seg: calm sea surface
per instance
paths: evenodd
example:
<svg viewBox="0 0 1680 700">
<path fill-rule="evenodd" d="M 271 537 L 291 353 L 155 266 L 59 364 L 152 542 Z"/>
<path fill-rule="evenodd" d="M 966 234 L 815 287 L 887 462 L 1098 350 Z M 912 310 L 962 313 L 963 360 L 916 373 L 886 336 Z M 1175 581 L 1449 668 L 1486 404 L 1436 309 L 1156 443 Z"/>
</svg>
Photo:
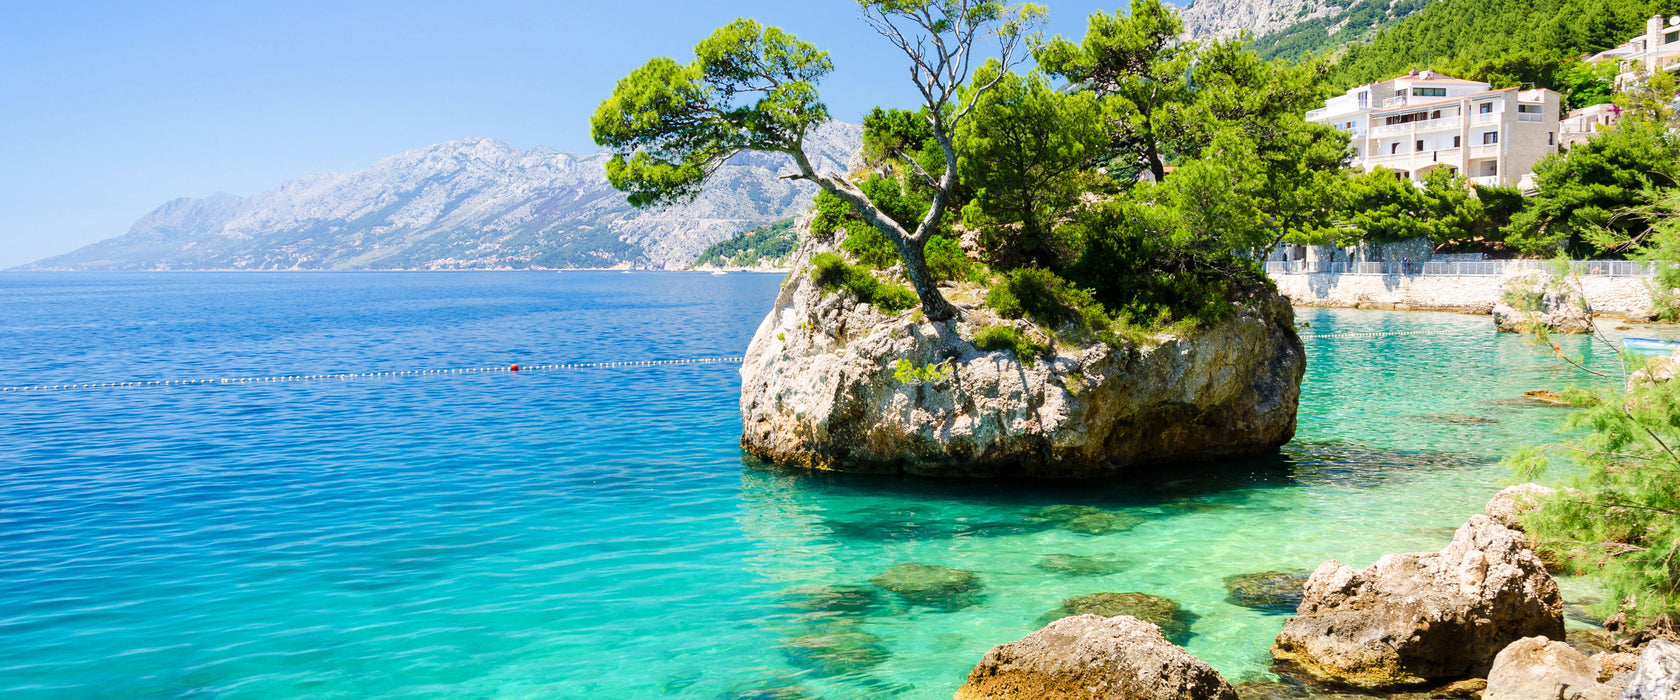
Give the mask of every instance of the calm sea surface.
<svg viewBox="0 0 1680 700">
<path fill-rule="evenodd" d="M 1390 333 L 1382 336 L 1312 337 L 1298 437 L 1277 459 L 1193 466 L 1128 485 L 1029 487 L 787 474 L 742 462 L 735 364 L 377 378 L 291 383 L 0 393 L 0 698 L 204 698 L 334 697 L 589 698 L 948 698 L 988 647 L 1026 635 L 1069 595 L 1139 591 L 1173 599 L 1195 616 L 1187 646 L 1234 681 L 1265 677 L 1268 645 L 1285 618 L 1227 603 L 1224 577 L 1253 571 L 1310 569 L 1328 557 L 1363 566 L 1385 552 L 1436 548 L 1510 476 L 1496 461 L 1514 446 L 1552 438 L 1562 412 L 1511 401 L 1525 390 L 1578 382 L 1481 316 L 1303 309 L 1304 334 Z M 0 386 L 685 358 L 741 354 L 778 288 L 775 274 L 549 273 L 0 275 Z M 870 578 L 907 561 L 977 571 L 984 591 L 958 605 L 918 605 L 871 587 Z M 1055 504 L 1084 506 L 1142 519 L 1131 528 L 1091 534 L 1034 517 Z M 842 600 L 814 613 L 811 591 L 821 585 Z M 1573 339 L 1598 364 L 1610 359 Z"/>
</svg>

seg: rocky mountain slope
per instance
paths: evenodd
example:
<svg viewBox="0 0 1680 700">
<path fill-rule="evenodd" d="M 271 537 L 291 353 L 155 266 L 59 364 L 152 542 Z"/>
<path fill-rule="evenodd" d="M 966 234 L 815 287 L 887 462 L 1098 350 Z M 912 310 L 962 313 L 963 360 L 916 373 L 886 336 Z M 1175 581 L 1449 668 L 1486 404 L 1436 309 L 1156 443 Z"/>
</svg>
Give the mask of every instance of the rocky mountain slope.
<svg viewBox="0 0 1680 700">
<path fill-rule="evenodd" d="M 127 234 L 28 265 L 22 269 L 137 270 L 232 269 L 460 269 L 606 267 L 630 265 L 659 268 L 686 265 L 708 246 L 754 227 L 793 216 L 808 207 L 815 186 L 778 177 L 793 170 L 785 157 L 743 153 L 719 171 L 705 193 L 692 203 L 658 210 L 634 211 L 605 180 L 606 153 L 578 156 L 540 147 L 521 151 L 493 139 L 473 138 L 393 155 L 357 173 L 307 176 L 247 199 L 223 193 L 204 198 L 171 200 L 135 223 Z M 860 142 L 861 127 L 833 122 L 806 142 L 819 169 L 841 170 Z"/>
<path fill-rule="evenodd" d="M 1256 47 L 1263 55 L 1295 57 L 1365 38 L 1371 32 L 1401 19 L 1427 5 L 1430 0 L 1196 0 L 1182 10 L 1186 38 L 1209 40 L 1232 37 L 1246 30 L 1256 41 Z"/>
</svg>

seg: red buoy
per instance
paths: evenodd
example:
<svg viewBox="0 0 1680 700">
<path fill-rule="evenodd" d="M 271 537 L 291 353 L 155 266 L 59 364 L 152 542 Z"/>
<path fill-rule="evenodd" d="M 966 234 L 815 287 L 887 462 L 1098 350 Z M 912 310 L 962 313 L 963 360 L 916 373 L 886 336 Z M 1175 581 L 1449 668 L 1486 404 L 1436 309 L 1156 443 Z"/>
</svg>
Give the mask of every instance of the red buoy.
<svg viewBox="0 0 1680 700">
<path fill-rule="evenodd" d="M 512 364 L 510 368 L 511 373 L 512 372 L 516 372 L 520 371 L 520 366 L 516 364 Z"/>
</svg>

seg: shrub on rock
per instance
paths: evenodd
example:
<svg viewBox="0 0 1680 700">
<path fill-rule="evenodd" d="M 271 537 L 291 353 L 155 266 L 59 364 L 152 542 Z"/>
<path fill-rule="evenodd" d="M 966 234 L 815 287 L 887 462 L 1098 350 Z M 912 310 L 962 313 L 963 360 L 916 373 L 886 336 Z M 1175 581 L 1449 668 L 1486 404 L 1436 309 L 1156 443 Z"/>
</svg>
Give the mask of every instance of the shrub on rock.
<svg viewBox="0 0 1680 700">
<path fill-rule="evenodd" d="M 1021 640 L 993 647 L 968 676 L 967 682 L 954 694 L 957 700 L 1218 700 L 1237 700 L 1235 690 L 1209 665 L 1167 641 L 1157 626 L 1130 616 L 1104 617 L 1089 614 L 1059 619 Z"/>
</svg>

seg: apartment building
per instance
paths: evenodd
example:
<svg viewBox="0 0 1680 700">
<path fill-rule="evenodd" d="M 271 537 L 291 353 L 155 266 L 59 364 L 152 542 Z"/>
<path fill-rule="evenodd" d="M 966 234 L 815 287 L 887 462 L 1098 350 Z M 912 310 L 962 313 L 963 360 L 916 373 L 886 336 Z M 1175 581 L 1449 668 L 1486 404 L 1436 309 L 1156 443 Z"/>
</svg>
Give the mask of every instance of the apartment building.
<svg viewBox="0 0 1680 700">
<path fill-rule="evenodd" d="M 1578 143 L 1584 142 L 1600 131 L 1606 130 L 1619 121 L 1622 113 L 1621 109 L 1613 103 L 1605 103 L 1581 108 L 1567 113 L 1559 124 L 1559 132 L 1562 146 L 1568 148 Z"/>
<path fill-rule="evenodd" d="M 1414 71 L 1403 76 L 1353 88 L 1305 115 L 1309 121 L 1330 125 L 1349 133 L 1356 154 L 1353 164 L 1365 170 L 1380 166 L 1418 182 L 1439 167 L 1463 174 L 1478 185 L 1525 186 L 1524 179 L 1543 156 L 1557 152 L 1560 95 L 1551 90 L 1492 89 L 1489 83 L 1454 78 L 1429 71 Z"/>
<path fill-rule="evenodd" d="M 1671 17 L 1666 22 L 1660 14 L 1647 19 L 1646 32 L 1618 46 L 1587 58 L 1589 63 L 1615 62 L 1621 70 L 1614 83 L 1619 88 L 1624 87 L 1641 72 L 1672 71 L 1680 68 L 1680 16 Z"/>
</svg>

